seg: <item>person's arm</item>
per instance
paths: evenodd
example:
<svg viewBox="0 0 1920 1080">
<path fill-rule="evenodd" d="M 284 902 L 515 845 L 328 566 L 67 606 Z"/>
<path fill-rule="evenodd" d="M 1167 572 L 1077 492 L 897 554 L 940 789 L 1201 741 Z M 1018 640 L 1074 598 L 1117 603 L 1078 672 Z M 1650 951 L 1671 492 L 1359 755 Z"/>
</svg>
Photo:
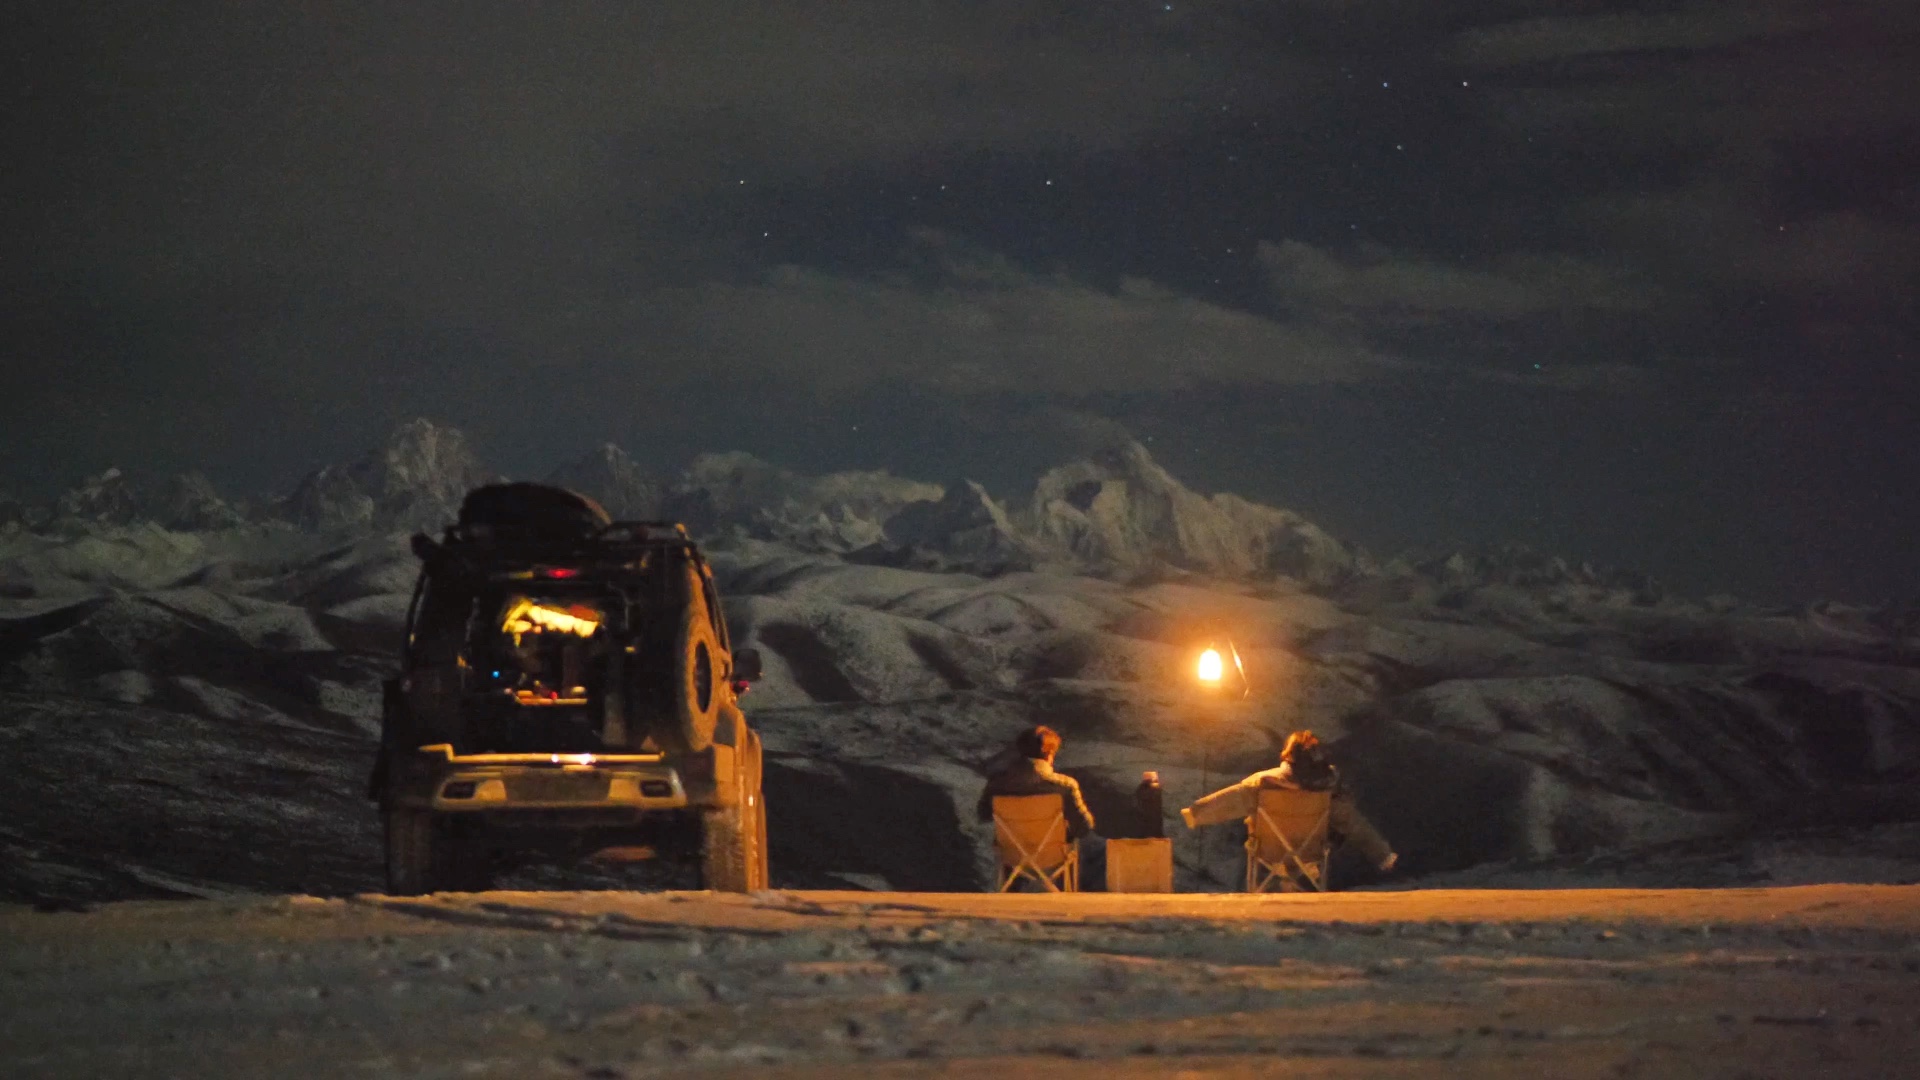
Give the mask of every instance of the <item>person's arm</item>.
<svg viewBox="0 0 1920 1080">
<path fill-rule="evenodd" d="M 994 795 L 993 787 L 991 783 L 984 786 L 976 808 L 977 820 L 984 823 L 993 821 L 992 799 Z"/>
<path fill-rule="evenodd" d="M 1069 839 L 1076 839 L 1080 836 L 1093 831 L 1095 827 L 1095 821 L 1082 796 L 1078 783 L 1070 777 L 1062 777 L 1066 785 L 1062 795 L 1068 823 Z"/>
<path fill-rule="evenodd" d="M 1260 773 L 1207 795 L 1182 811 L 1182 817 L 1190 829 L 1242 819 L 1249 815 L 1256 804 Z"/>
</svg>

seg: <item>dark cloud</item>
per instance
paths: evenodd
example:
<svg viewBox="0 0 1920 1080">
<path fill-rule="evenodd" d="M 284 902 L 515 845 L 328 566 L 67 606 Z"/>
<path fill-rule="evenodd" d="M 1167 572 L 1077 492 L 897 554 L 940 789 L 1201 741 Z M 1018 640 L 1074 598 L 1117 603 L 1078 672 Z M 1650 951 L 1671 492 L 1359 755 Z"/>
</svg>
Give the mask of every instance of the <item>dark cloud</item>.
<svg viewBox="0 0 1920 1080">
<path fill-rule="evenodd" d="M 687 204 L 718 192 L 907 161 L 960 146 L 1013 154 L 1059 145 L 1090 153 L 1168 125 L 1173 104 L 1219 73 L 1090 4 L 1079 13 L 1037 17 L 1028 5 L 842 4 L 803 10 L 780 4 L 676 9 L 613 2 L 551 8 L 529 4 L 279 5 L 238 14 L 227 4 L 170 4 L 139 16 L 88 4 L 16 41 L 26 106 L 16 146 L 35 147 L 7 221 L 39 299 L 239 309 L 231 314 L 272 319 L 302 305 L 402 307 L 413 319 L 473 328 L 540 347 L 606 297 L 729 264 L 703 229 L 685 229 Z"/>
<path fill-rule="evenodd" d="M 1676 10 L 1550 15 L 1477 27 L 1459 33 L 1446 47 L 1444 56 L 1457 63 L 1484 68 L 1500 68 L 1632 53 L 1717 50 L 1750 41 L 1800 33 L 1821 25 L 1818 9 L 1803 5 L 1717 2 L 1682 5 Z"/>
<path fill-rule="evenodd" d="M 1563 160 L 1572 183 L 1550 223 L 1558 244 L 1627 268 L 1660 293 L 1645 319 L 1662 330 L 1662 354 L 1692 359 L 1657 362 L 1676 371 L 1738 371 L 1795 386 L 1836 367 L 1883 392 L 1913 389 L 1912 371 L 1897 343 L 1920 324 L 1913 291 L 1920 277 L 1920 202 L 1913 179 L 1920 157 L 1898 148 L 1920 145 L 1920 95 L 1912 94 L 1910 72 L 1920 65 L 1920 12 L 1911 5 L 1871 2 L 1832 4 L 1779 0 L 1756 5 L 1704 2 L 1630 12 L 1568 12 L 1476 27 L 1454 34 L 1442 55 L 1484 91 L 1482 112 L 1542 157 Z"/>
<path fill-rule="evenodd" d="M 1358 248 L 1349 259 L 1295 240 L 1260 244 L 1257 251 L 1277 296 L 1288 308 L 1342 318 L 1424 323 L 1448 319 L 1508 321 L 1552 313 L 1585 309 L 1616 312 L 1642 310 L 1655 304 L 1658 294 L 1629 274 L 1568 255 L 1504 254 L 1485 267 L 1444 264 L 1419 255 L 1369 245 Z"/>
<path fill-rule="evenodd" d="M 685 349 L 699 351 L 708 370 L 734 370 L 810 383 L 826 394 L 873 382 L 916 382 L 962 394 L 1017 392 L 1042 395 L 1140 392 L 1215 384 L 1320 384 L 1368 380 L 1405 367 L 1350 337 L 1197 300 L 1145 280 L 1125 277 L 1112 289 L 1097 288 L 1064 275 L 1037 275 L 990 256 L 964 253 L 940 260 L 922 274 L 860 279 L 788 265 L 750 284 L 715 283 L 661 292 L 645 304 L 654 335 L 668 334 Z"/>
<path fill-rule="evenodd" d="M 190 288 L 238 256 L 281 271 L 363 269 L 366 288 L 401 285 L 476 256 L 515 257 L 528 271 L 568 265 L 567 243 L 606 227 L 671 224 L 665 204 L 724 185 L 753 185 L 920 157 L 959 145 L 1013 153 L 1063 145 L 1082 153 L 1122 144 L 1175 119 L 1174 103 L 1220 75 L 1185 49 L 1085 4 L 1046 18 L 1019 4 L 850 3 L 799 9 L 780 3 L 685 9 L 621 4 L 424 3 L 404 5 L 281 5 L 236 16 L 229 4 L 173 3 L 137 19 L 86 5 L 21 49 L 33 83 L 57 83 L 63 117 L 44 117 L 44 140 L 62 142 L 56 127 L 78 129 L 69 146 L 43 160 L 42 183 L 70 187 L 59 218 L 67 263 L 136 262 L 151 286 Z M 417 289 L 456 316 L 486 306 L 469 288 Z"/>
</svg>

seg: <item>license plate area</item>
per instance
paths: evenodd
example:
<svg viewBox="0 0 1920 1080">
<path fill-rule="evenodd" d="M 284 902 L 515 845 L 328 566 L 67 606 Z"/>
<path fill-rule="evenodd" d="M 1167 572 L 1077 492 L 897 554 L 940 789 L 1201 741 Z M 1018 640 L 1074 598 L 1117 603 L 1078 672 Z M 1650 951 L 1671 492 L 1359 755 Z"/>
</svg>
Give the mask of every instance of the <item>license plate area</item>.
<svg viewBox="0 0 1920 1080">
<path fill-rule="evenodd" d="M 606 801 L 609 793 L 610 779 L 605 773 L 552 771 L 510 774 L 504 778 L 508 801 L 544 803 L 593 803 Z"/>
</svg>

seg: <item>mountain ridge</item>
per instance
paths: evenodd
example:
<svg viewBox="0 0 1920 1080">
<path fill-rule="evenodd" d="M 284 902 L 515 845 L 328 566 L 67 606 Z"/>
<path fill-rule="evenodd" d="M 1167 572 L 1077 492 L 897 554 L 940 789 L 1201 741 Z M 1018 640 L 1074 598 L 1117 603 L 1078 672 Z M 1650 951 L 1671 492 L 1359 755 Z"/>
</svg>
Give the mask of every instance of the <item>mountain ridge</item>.
<svg viewBox="0 0 1920 1080">
<path fill-rule="evenodd" d="M 679 520 L 708 542 L 758 538 L 874 564 L 996 574 L 1041 567 L 1119 578 L 1168 573 L 1250 581 L 1289 577 L 1318 589 L 1403 598 L 1483 585 L 1596 589 L 1653 602 L 1663 593 L 1653 578 L 1515 546 L 1382 560 L 1333 536 L 1300 513 L 1222 492 L 1200 493 L 1180 482 L 1138 442 L 1123 439 L 1041 473 L 1025 496 L 1004 503 L 966 477 L 933 484 L 874 469 L 807 475 L 741 451 L 698 454 L 677 472 L 639 462 L 615 443 L 604 442 L 546 472 L 543 479 L 598 499 L 615 517 Z M 172 531 L 197 532 L 291 527 L 315 534 L 348 536 L 390 531 L 436 531 L 452 521 L 467 489 L 506 478 L 486 466 L 458 428 L 417 417 L 398 425 L 384 441 L 356 459 L 311 470 L 284 495 L 251 502 L 223 497 L 203 474 L 189 473 L 155 482 L 109 468 L 42 505 L 0 498 L 0 531 L 69 536 L 148 524 Z"/>
</svg>

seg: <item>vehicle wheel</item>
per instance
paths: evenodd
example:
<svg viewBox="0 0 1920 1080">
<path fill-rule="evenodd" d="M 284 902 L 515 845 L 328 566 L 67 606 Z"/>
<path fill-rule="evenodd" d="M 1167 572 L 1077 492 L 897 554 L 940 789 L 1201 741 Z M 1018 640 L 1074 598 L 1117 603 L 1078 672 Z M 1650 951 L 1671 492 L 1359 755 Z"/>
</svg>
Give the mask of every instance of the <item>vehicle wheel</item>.
<svg viewBox="0 0 1920 1080">
<path fill-rule="evenodd" d="M 755 851 L 759 830 L 754 820 L 755 809 L 759 804 L 757 793 L 748 791 L 751 775 L 748 760 L 750 752 L 734 753 L 737 798 L 730 804 L 705 810 L 702 815 L 702 885 L 709 890 L 728 892 L 747 892 L 756 888 L 755 875 L 760 863 Z"/>
<path fill-rule="evenodd" d="M 680 753 L 703 751 L 712 745 L 720 710 L 725 698 L 722 688 L 723 675 L 720 648 L 696 571 L 689 567 L 688 573 L 695 576 L 675 637 L 668 712 L 654 738 L 665 748 Z"/>
<path fill-rule="evenodd" d="M 702 878 L 705 889 L 724 892 L 745 892 L 751 889 L 749 870 L 749 824 L 744 807 L 734 806 L 708 810 L 703 813 L 702 860 Z"/>
<path fill-rule="evenodd" d="M 767 840 L 768 814 L 764 792 L 763 748 L 759 735 L 749 731 L 749 774 L 747 791 L 752 813 L 752 854 L 750 862 L 751 890 L 762 890 L 770 888 L 769 850 Z"/>
<path fill-rule="evenodd" d="M 416 896 L 436 891 L 440 885 L 440 863 L 444 856 L 437 841 L 441 839 L 438 824 L 431 813 L 408 809 L 390 809 L 385 813 L 386 879 L 388 894 L 399 896 Z"/>
</svg>

